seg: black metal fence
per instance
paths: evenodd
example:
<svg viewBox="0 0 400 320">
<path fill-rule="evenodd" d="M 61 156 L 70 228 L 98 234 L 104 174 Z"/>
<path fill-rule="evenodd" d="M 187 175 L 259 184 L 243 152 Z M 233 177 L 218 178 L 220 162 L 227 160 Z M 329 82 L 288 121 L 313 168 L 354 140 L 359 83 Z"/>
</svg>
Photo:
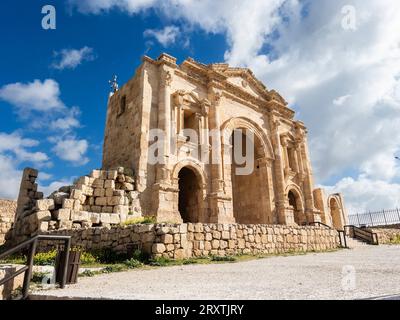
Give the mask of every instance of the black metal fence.
<svg viewBox="0 0 400 320">
<path fill-rule="evenodd" d="M 382 226 L 387 225 L 400 224 L 400 209 L 396 209 L 388 210 L 384 210 L 372 212 L 367 212 L 359 214 L 359 213 L 353 215 L 349 215 L 349 224 L 357 226 Z"/>
</svg>

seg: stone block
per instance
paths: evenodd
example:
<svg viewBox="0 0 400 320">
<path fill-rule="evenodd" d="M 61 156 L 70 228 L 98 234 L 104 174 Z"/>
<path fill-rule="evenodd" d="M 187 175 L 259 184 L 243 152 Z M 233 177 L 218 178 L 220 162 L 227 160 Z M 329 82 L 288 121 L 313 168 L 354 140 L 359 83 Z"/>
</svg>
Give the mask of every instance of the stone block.
<svg viewBox="0 0 400 320">
<path fill-rule="evenodd" d="M 47 221 L 43 221 L 39 223 L 39 231 L 42 232 L 48 231 L 49 227 L 49 222 Z"/>
<path fill-rule="evenodd" d="M 115 189 L 115 181 L 113 180 L 105 180 L 104 184 L 104 188 L 108 188 Z"/>
<path fill-rule="evenodd" d="M 129 211 L 129 207 L 124 205 L 116 205 L 118 206 L 114 206 L 113 212 L 116 213 L 121 214 L 128 215 Z"/>
<path fill-rule="evenodd" d="M 70 198 L 77 200 L 81 197 L 83 193 L 82 194 L 82 190 L 76 189 L 72 189 L 71 193 Z"/>
<path fill-rule="evenodd" d="M 164 244 L 160 243 L 156 243 L 152 245 L 152 253 L 158 254 L 160 253 L 164 253 L 166 250 L 166 248 Z"/>
<path fill-rule="evenodd" d="M 35 218 L 33 219 L 38 219 L 36 220 L 40 222 L 43 221 L 50 221 L 51 219 L 51 212 L 48 210 L 41 210 L 43 211 L 39 211 L 35 212 L 34 217 L 33 215 L 31 216 Z"/>
<path fill-rule="evenodd" d="M 72 209 L 74 204 L 75 199 L 74 201 L 74 199 L 70 199 L 64 198 L 62 204 L 62 208 L 68 209 Z"/>
<path fill-rule="evenodd" d="M 101 214 L 92 212 L 91 214 L 90 212 L 90 219 L 91 223 L 96 224 L 100 223 L 100 215 Z"/>
<path fill-rule="evenodd" d="M 111 220 L 111 218 L 109 213 L 101 213 L 100 216 L 100 222 L 104 224 L 107 223 L 105 224 L 109 224 Z"/>
<path fill-rule="evenodd" d="M 52 199 L 43 199 L 39 200 L 36 200 L 36 208 L 40 211 L 53 210 L 55 207 L 54 200 Z"/>
<path fill-rule="evenodd" d="M 108 204 L 108 198 L 106 197 L 100 196 L 102 197 L 97 197 L 95 200 L 95 205 L 102 206 L 107 206 Z M 104 190 L 103 188 L 102 190 Z"/>
<path fill-rule="evenodd" d="M 104 197 L 105 195 L 105 190 L 104 188 L 100 188 L 96 187 L 97 188 L 94 188 L 93 196 L 98 197 Z"/>
<path fill-rule="evenodd" d="M 165 244 L 170 244 L 174 242 L 174 239 L 172 235 L 170 234 L 165 234 L 161 236 L 161 242 L 163 242 Z"/>
<path fill-rule="evenodd" d="M 75 222 L 76 221 L 80 221 L 78 222 L 85 221 L 89 221 L 90 219 L 90 213 L 85 211 L 72 211 L 71 214 L 71 220 Z"/>
<path fill-rule="evenodd" d="M 119 214 L 115 213 L 111 214 L 110 215 L 110 223 L 113 224 L 118 224 L 122 221 L 120 221 L 120 217 Z"/>
<path fill-rule="evenodd" d="M 109 171 L 108 171 L 107 175 L 107 179 L 111 180 L 115 180 L 116 179 L 118 174 L 117 170 L 111 170 Z"/>
<path fill-rule="evenodd" d="M 63 208 L 62 209 L 56 210 L 52 213 L 54 219 L 59 220 L 70 220 L 71 216 L 71 209 Z"/>
</svg>

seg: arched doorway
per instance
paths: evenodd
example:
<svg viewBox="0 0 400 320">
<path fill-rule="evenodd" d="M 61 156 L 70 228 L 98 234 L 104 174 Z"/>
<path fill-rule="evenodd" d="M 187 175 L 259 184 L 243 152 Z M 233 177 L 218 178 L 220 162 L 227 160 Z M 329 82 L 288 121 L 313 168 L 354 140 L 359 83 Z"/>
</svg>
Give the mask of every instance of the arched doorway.
<svg viewBox="0 0 400 320">
<path fill-rule="evenodd" d="M 341 216 L 341 211 L 338 202 L 335 198 L 331 198 L 329 202 L 330 212 L 332 218 L 332 222 L 333 228 L 335 228 L 337 230 L 342 230 L 344 226 L 343 225 L 342 219 Z"/>
<path fill-rule="evenodd" d="M 231 179 L 232 189 L 233 211 L 234 217 L 237 223 L 244 224 L 255 224 L 264 223 L 263 218 L 266 210 L 263 199 L 266 195 L 262 193 L 266 185 L 266 181 L 262 181 L 262 177 L 258 163 L 259 159 L 263 158 L 262 147 L 259 138 L 253 134 L 249 135 L 249 131 L 244 129 L 238 128 L 233 131 L 230 139 L 230 143 L 232 147 L 231 158 Z M 235 157 L 235 152 L 240 155 L 240 147 L 241 149 L 241 156 L 247 160 L 244 164 Z M 246 170 L 242 169 L 249 168 Z"/>
<path fill-rule="evenodd" d="M 191 222 L 199 222 L 201 207 L 201 193 L 200 184 L 197 177 L 195 173 L 191 168 L 187 167 L 183 167 L 179 172 L 178 177 L 179 188 L 178 209 L 182 219 L 184 223 Z"/>
<path fill-rule="evenodd" d="M 299 225 L 300 225 L 303 223 L 302 219 L 301 206 L 300 202 L 299 195 L 292 190 L 290 190 L 288 194 L 289 206 L 293 208 L 293 212 L 294 222 Z"/>
</svg>

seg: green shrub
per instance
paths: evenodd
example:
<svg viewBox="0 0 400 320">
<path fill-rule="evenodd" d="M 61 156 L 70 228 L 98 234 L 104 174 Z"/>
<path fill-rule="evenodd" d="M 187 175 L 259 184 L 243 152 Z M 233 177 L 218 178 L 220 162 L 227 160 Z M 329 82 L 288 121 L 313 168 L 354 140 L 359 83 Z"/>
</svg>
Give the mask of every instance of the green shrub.
<svg viewBox="0 0 400 320">
<path fill-rule="evenodd" d="M 96 275 L 97 274 L 99 273 L 97 272 L 95 272 L 91 270 L 87 270 L 83 271 L 81 274 L 80 272 L 80 276 L 88 277 L 92 277 Z"/>
<path fill-rule="evenodd" d="M 97 258 L 91 253 L 89 252 L 85 252 L 85 251 L 81 253 L 81 264 L 83 265 L 94 264 L 98 262 Z"/>
<path fill-rule="evenodd" d="M 123 253 L 117 253 L 111 249 L 109 248 L 103 248 L 105 249 L 101 249 L 93 251 L 91 253 L 97 262 L 105 264 L 109 264 L 120 263 L 128 259 L 128 255 Z"/>
<path fill-rule="evenodd" d="M 132 253 L 132 254 L 131 258 L 139 261 L 143 263 L 147 263 L 149 261 L 150 257 L 150 255 L 149 254 L 138 249 Z"/>
<path fill-rule="evenodd" d="M 198 260 L 193 258 L 188 258 L 190 259 L 184 259 L 183 262 L 184 265 L 193 264 L 197 264 L 199 261 Z"/>
<path fill-rule="evenodd" d="M 32 277 L 32 282 L 37 283 L 41 283 L 44 277 L 47 276 L 47 273 L 41 272 L 33 272 Z"/>
<path fill-rule="evenodd" d="M 211 261 L 222 262 L 222 261 L 231 262 L 236 261 L 236 258 L 232 256 L 212 256 L 211 259 Z"/>
<path fill-rule="evenodd" d="M 34 265 L 38 265 L 42 266 L 47 265 L 54 265 L 57 254 L 57 250 L 52 250 L 50 251 L 41 253 L 37 253 L 34 258 Z"/>
<path fill-rule="evenodd" d="M 152 266 L 165 266 L 170 264 L 171 262 L 172 261 L 168 258 L 162 257 L 157 257 L 159 258 L 154 258 L 149 260 L 149 264 Z"/>
<path fill-rule="evenodd" d="M 127 259 L 124 263 L 126 267 L 127 266 L 129 269 L 138 268 L 144 265 L 140 262 L 140 261 L 133 258 L 132 258 L 128 260 Z"/>
<path fill-rule="evenodd" d="M 144 217 L 140 217 L 129 219 L 123 223 L 122 224 L 122 225 L 126 225 L 143 224 L 152 224 L 156 223 L 156 218 L 152 216 L 148 216 Z"/>
<path fill-rule="evenodd" d="M 125 270 L 125 267 L 123 265 L 115 264 L 116 265 L 111 265 L 104 268 L 103 271 L 105 273 L 119 272 Z"/>
</svg>

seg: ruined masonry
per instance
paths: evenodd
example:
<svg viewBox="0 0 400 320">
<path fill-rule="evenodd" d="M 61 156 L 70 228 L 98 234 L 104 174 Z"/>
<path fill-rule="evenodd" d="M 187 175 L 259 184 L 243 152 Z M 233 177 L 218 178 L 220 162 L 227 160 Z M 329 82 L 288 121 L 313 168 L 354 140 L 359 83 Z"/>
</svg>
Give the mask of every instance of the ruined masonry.
<svg viewBox="0 0 400 320">
<path fill-rule="evenodd" d="M 23 175 L 14 226 L 8 236 L 16 243 L 39 232 L 52 232 L 66 230 L 79 230 L 97 227 L 106 228 L 140 217 L 153 216 L 158 223 L 183 224 L 207 224 L 208 228 L 221 225 L 278 225 L 298 228 L 316 222 L 321 222 L 340 230 L 348 222 L 343 197 L 339 194 L 325 195 L 323 189 L 315 189 L 308 149 L 306 128 L 303 123 L 294 119 L 294 111 L 289 108 L 286 101 L 274 90 L 270 90 L 247 68 L 235 68 L 223 63 L 206 65 L 189 58 L 179 65 L 174 57 L 163 53 L 157 60 L 145 57 L 131 80 L 110 95 L 107 108 L 102 168 L 80 178 L 71 186 L 62 187 L 46 198 L 37 189 L 36 179 L 38 171 L 27 168 Z M 255 166 L 249 175 L 237 175 L 235 169 L 241 166 L 231 157 L 234 152 L 233 133 L 243 128 L 243 142 L 250 145 L 255 155 Z M 149 157 L 154 142 L 150 134 L 151 129 L 161 129 L 164 133 L 162 163 L 151 164 Z M 197 142 L 187 135 L 187 128 L 198 134 Z M 153 253 L 160 254 L 163 247 L 158 246 Z M 329 239 L 330 247 L 338 241 Z M 247 137 L 250 132 L 254 138 Z"/>
</svg>

